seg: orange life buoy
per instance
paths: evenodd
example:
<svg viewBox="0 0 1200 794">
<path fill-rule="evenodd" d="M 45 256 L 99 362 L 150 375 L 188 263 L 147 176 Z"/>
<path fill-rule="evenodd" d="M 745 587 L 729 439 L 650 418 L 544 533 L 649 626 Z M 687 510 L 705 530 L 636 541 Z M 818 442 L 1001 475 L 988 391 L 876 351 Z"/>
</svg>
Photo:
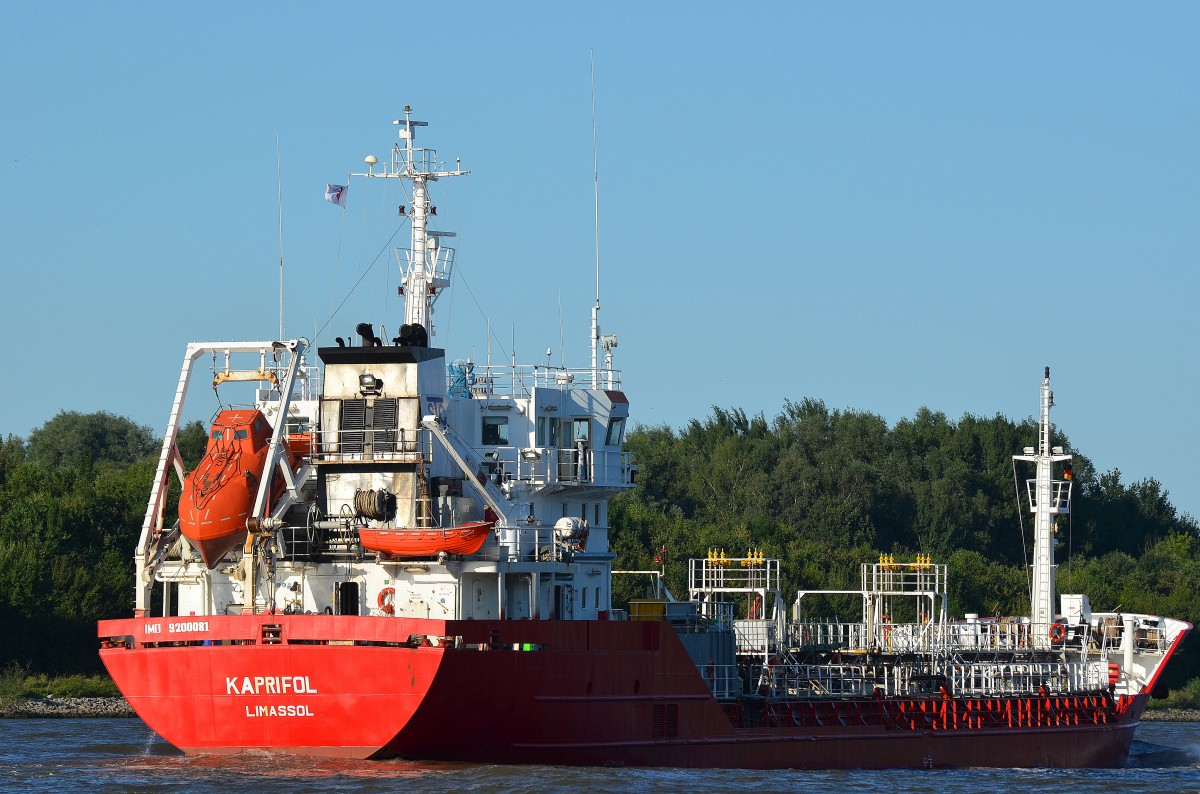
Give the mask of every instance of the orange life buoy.
<svg viewBox="0 0 1200 794">
<path fill-rule="evenodd" d="M 1049 631 L 1049 637 L 1052 643 L 1062 643 L 1066 637 L 1066 629 L 1064 625 L 1059 623 L 1051 624 Z"/>
<path fill-rule="evenodd" d="M 394 609 L 395 589 L 391 585 L 380 590 L 377 598 L 377 602 L 380 610 L 386 614 L 390 615 L 394 613 Z"/>
</svg>

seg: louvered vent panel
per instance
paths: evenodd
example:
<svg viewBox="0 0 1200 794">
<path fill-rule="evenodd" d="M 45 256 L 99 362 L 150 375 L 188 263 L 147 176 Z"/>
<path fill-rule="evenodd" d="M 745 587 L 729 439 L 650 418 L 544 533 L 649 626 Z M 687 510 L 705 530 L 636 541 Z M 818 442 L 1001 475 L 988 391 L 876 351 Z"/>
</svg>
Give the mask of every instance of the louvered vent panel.
<svg viewBox="0 0 1200 794">
<path fill-rule="evenodd" d="M 366 425 L 366 400 L 343 400 L 340 415 L 341 427 L 341 450 L 345 453 L 362 453 L 364 449 L 364 432 Z"/>
<path fill-rule="evenodd" d="M 397 435 L 396 431 L 398 418 L 398 400 L 394 398 L 381 398 L 375 400 L 373 408 L 373 451 L 378 452 L 395 452 Z"/>
</svg>

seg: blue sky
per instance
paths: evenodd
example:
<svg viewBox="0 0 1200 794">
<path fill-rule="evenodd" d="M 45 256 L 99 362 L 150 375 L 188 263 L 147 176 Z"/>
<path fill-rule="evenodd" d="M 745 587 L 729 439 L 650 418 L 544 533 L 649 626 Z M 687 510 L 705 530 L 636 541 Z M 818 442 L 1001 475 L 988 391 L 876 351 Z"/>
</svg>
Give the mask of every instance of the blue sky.
<svg viewBox="0 0 1200 794">
<path fill-rule="evenodd" d="M 186 341 L 274 337 L 278 327 L 277 134 L 281 157 L 287 334 L 312 337 L 392 232 L 393 197 L 354 185 L 346 214 L 321 200 L 323 188 L 390 146 L 403 104 L 431 125 L 419 141 L 474 172 L 434 187 L 442 228 L 459 231 L 459 287 L 438 304 L 439 338 L 451 358 L 486 358 L 489 319 L 495 359 L 541 360 L 549 346 L 570 365 L 585 366 L 594 278 L 590 49 L 595 53 L 599 130 L 603 329 L 619 334 L 618 360 L 636 420 L 678 427 L 718 405 L 774 416 L 788 397 L 878 413 L 893 423 L 927 406 L 953 417 L 1035 414 L 1042 366 L 1052 366 L 1057 422 L 1100 469 L 1161 480 L 1180 509 L 1200 516 L 1196 358 L 1200 188 L 1197 37 L 1200 9 L 1193 4 L 1033 3 L 526 3 L 21 4 L 7 7 L 0 37 L 0 173 L 8 196 L 1 216 L 0 433 L 23 436 L 61 410 L 112 410 L 162 431 Z M 318 341 L 325 343 L 365 319 L 397 326 L 394 270 L 376 265 Z M 207 419 L 214 406 L 211 395 L 196 393 L 191 418 Z"/>
</svg>

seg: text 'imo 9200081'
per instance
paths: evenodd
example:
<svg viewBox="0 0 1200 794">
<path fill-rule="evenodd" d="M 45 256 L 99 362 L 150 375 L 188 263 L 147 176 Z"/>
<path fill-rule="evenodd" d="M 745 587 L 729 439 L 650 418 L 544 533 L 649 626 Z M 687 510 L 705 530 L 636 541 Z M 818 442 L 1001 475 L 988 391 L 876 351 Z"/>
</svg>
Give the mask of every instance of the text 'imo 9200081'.
<svg viewBox="0 0 1200 794">
<path fill-rule="evenodd" d="M 467 173 L 441 167 L 434 151 L 415 147 L 416 123 L 406 108 L 388 163 L 369 156 L 363 179 L 398 179 L 411 190 L 411 247 L 397 249 L 406 314 L 397 337 L 381 340 L 370 322 L 358 325 L 358 337 L 317 349 L 318 367 L 305 340 L 194 343 L 188 346 L 135 559 L 135 617 L 100 622 L 101 657 L 129 703 L 154 731 L 185 752 L 229 753 L 254 748 L 317 755 L 491 762 L 773 768 L 1122 765 L 1150 690 L 1191 625 L 1161 616 L 1091 612 L 1086 595 L 1066 594 L 1055 604 L 1053 533 L 1055 519 L 1070 512 L 1069 456 L 1051 445 L 1049 370 L 1043 379 L 1039 440 L 1015 459 L 1036 467 L 1027 494 L 1036 532 L 1030 617 L 952 621 L 947 614 L 947 568 L 923 556 L 910 563 L 887 558 L 862 567 L 860 618 L 838 623 L 804 616 L 815 592 L 799 591 L 788 615 L 780 588 L 780 561 L 754 553 L 737 559 L 714 553 L 689 563 L 689 599 L 677 601 L 658 583 L 655 596 L 613 609 L 607 500 L 633 485 L 634 467 L 622 444 L 630 407 L 611 359 L 616 337 L 600 334 L 596 307 L 592 312 L 590 369 L 449 362 L 432 342 L 434 301 L 451 285 L 453 234 L 433 229 L 429 183 Z M 254 405 L 217 414 L 202 463 L 186 474 L 175 440 L 194 364 L 207 355 L 214 359 L 213 382 L 260 380 Z M 167 495 L 172 469 L 182 482 L 178 522 L 167 526 Z M 332 185 L 331 200 L 344 204 L 345 189 Z"/>
</svg>

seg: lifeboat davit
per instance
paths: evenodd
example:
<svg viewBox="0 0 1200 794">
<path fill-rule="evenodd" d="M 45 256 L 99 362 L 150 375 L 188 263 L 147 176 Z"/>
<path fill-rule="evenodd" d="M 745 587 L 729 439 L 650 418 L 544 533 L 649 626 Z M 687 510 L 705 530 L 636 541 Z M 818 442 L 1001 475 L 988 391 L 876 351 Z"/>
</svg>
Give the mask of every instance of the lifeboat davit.
<svg viewBox="0 0 1200 794">
<path fill-rule="evenodd" d="M 468 555 L 479 551 L 494 526 L 494 521 L 486 520 L 466 523 L 449 528 L 440 527 L 387 529 L 359 527 L 358 531 L 361 543 L 364 549 L 393 557 L 422 557 L 435 556 L 443 552 L 449 554 Z"/>
<path fill-rule="evenodd" d="M 185 477 L 179 504 L 180 533 L 196 548 L 207 567 L 212 570 L 229 551 L 245 542 L 247 520 L 250 516 L 265 467 L 272 428 L 259 410 L 242 409 L 221 411 L 214 420 L 210 431 L 205 455 L 198 466 Z M 283 477 L 274 480 L 268 505 L 273 504 L 284 488 Z M 289 466 L 292 454 L 289 449 Z"/>
</svg>

